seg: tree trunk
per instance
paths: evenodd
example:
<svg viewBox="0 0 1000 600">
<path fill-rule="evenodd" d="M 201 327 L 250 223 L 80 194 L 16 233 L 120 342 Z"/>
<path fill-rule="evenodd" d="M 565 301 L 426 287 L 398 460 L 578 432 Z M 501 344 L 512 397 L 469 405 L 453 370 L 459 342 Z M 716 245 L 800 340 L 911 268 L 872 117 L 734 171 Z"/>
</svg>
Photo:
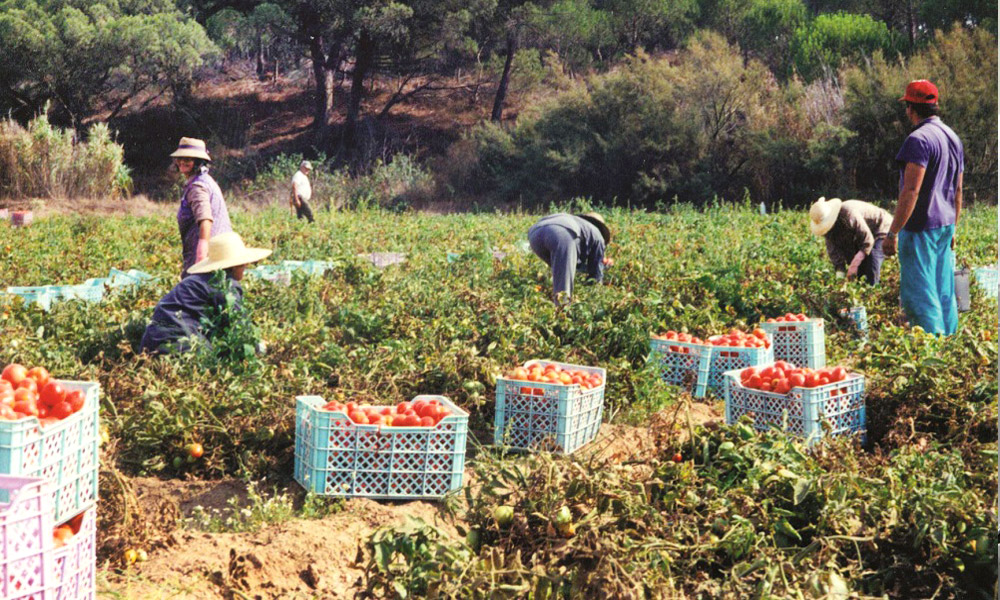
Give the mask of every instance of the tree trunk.
<svg viewBox="0 0 1000 600">
<path fill-rule="evenodd" d="M 263 43 L 262 36 L 258 35 L 257 41 L 256 64 L 256 73 L 259 79 L 266 77 L 265 73 L 263 55 Z"/>
<path fill-rule="evenodd" d="M 351 94 L 345 124 L 344 134 L 342 140 L 343 148 L 353 148 L 356 142 L 355 138 L 357 121 L 359 115 L 361 102 L 364 94 L 364 80 L 372 66 L 375 55 L 375 45 L 367 31 L 363 31 L 358 40 L 355 56 L 355 63 L 352 75 Z"/>
<path fill-rule="evenodd" d="M 313 65 L 313 70 L 316 92 L 313 127 L 317 147 L 323 147 L 328 138 L 329 132 L 329 121 L 333 103 L 333 74 L 327 67 L 327 59 L 322 46 L 323 42 L 320 36 L 310 38 L 310 52 Z"/>
<path fill-rule="evenodd" d="M 513 33 L 509 33 L 507 37 L 507 49 L 503 71 L 498 87 L 495 98 L 491 116 L 491 120 L 495 122 L 500 122 L 502 118 L 503 105 L 507 94 L 511 69 L 517 45 L 516 38 Z"/>
</svg>

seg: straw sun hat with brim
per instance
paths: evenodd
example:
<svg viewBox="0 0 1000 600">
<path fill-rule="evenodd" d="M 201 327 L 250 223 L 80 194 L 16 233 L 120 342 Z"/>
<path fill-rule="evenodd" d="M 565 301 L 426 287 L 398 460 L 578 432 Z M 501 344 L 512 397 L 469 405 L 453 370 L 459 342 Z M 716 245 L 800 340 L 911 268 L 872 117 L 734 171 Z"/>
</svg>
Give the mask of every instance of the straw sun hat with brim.
<svg viewBox="0 0 1000 600">
<path fill-rule="evenodd" d="M 206 146 L 204 141 L 199 139 L 194 138 L 182 137 L 179 142 L 178 149 L 169 156 L 173 158 L 191 158 L 204 160 L 210 162 L 212 160 L 207 152 Z"/>
<path fill-rule="evenodd" d="M 842 203 L 841 199 L 834 198 L 827 201 L 824 197 L 820 197 L 812 206 L 809 211 L 810 225 L 810 229 L 813 234 L 819 236 L 824 236 L 833 226 L 836 223 Z"/>
<path fill-rule="evenodd" d="M 191 266 L 188 270 L 188 274 L 197 274 L 206 273 L 252 263 L 262 260 L 271 254 L 273 250 L 261 248 L 247 248 L 239 235 L 234 232 L 227 232 L 212 237 L 209 241 L 207 257 Z"/>
<path fill-rule="evenodd" d="M 606 244 L 609 244 L 611 239 L 611 233 L 602 216 L 595 212 L 588 212 L 588 213 L 576 215 L 578 217 L 586 220 L 594 225 L 599 229 Z"/>
</svg>

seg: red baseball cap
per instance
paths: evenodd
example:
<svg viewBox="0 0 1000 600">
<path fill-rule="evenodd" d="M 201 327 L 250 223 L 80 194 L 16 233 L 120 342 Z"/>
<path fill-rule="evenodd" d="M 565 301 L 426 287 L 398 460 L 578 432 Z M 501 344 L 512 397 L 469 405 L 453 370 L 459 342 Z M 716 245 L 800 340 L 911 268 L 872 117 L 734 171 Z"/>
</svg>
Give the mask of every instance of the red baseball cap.
<svg viewBox="0 0 1000 600">
<path fill-rule="evenodd" d="M 938 89 L 933 83 L 928 80 L 916 80 L 910 82 L 907 86 L 903 97 L 898 100 L 921 104 L 934 104 L 938 103 L 939 96 Z"/>
</svg>

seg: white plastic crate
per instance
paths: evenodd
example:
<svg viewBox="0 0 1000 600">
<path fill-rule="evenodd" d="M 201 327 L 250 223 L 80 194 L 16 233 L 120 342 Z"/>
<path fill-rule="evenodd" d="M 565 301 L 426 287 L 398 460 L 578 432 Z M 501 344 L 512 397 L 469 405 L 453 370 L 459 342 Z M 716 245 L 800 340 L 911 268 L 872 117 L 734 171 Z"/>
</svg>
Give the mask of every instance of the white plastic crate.
<svg viewBox="0 0 1000 600">
<path fill-rule="evenodd" d="M 325 495 L 393 499 L 438 499 L 462 486 L 468 430 L 468 413 L 443 396 L 420 395 L 412 401 L 435 399 L 452 413 L 433 427 L 394 427 L 356 424 L 342 411 L 328 411 L 321 409 L 327 402 L 318 396 L 298 396 L 296 402 L 296 432 L 294 478 L 308 491 Z"/>
<path fill-rule="evenodd" d="M 4 600 L 44 600 L 46 586 L 52 583 L 53 539 L 52 496 L 48 488 L 49 484 L 42 478 L 0 475 L 0 490 L 4 498 L 0 501 L 0 597 Z"/>
<path fill-rule="evenodd" d="M 29 417 L 14 421 L 0 421 L 0 474 L 28 477 L 42 477 L 51 484 L 53 518 L 56 523 L 60 523 L 94 505 L 97 501 L 99 430 L 98 414 L 99 408 L 99 383 L 67 381 L 59 380 L 66 390 L 82 390 L 85 394 L 85 402 L 81 410 L 60 421 L 43 427 L 37 418 Z M 0 501 L 5 500 L 4 493 L 0 489 Z"/>
<path fill-rule="evenodd" d="M 788 321 L 764 322 L 759 325 L 771 337 L 775 360 L 781 360 L 790 362 L 798 366 L 816 369 L 826 366 L 825 343 L 825 329 L 823 319 L 815 318 L 804 321 Z"/>
<path fill-rule="evenodd" d="M 996 265 L 993 266 L 983 267 L 974 269 L 974 275 L 977 283 L 983 290 L 987 297 L 998 298 L 998 270 Z"/>
<path fill-rule="evenodd" d="M 97 518 L 96 507 L 91 507 L 84 512 L 79 532 L 70 539 L 65 546 L 53 550 L 51 564 L 53 569 L 52 584 L 47 587 L 45 600 L 90 600 L 96 598 L 96 542 Z"/>
<path fill-rule="evenodd" d="M 865 401 L 865 376 L 858 374 L 849 374 L 846 380 L 812 388 L 795 387 L 785 395 L 744 387 L 740 381 L 740 369 L 726 372 L 725 403 L 727 424 L 733 424 L 745 415 L 749 415 L 755 428 L 762 431 L 772 428 L 781 428 L 794 435 L 804 437 L 810 445 L 824 436 L 823 421 L 830 427 L 829 435 L 861 435 L 863 440 L 866 430 Z"/>
<path fill-rule="evenodd" d="M 606 377 L 606 369 L 546 361 L 532 361 L 544 367 L 549 364 L 554 364 L 565 370 L 569 369 L 600 374 L 602 382 L 601 386 L 587 390 L 576 384 L 563 385 L 498 378 L 496 386 L 496 407 L 494 423 L 494 444 L 512 449 L 529 450 L 545 450 L 570 454 L 596 438 L 602 419 Z"/>
</svg>

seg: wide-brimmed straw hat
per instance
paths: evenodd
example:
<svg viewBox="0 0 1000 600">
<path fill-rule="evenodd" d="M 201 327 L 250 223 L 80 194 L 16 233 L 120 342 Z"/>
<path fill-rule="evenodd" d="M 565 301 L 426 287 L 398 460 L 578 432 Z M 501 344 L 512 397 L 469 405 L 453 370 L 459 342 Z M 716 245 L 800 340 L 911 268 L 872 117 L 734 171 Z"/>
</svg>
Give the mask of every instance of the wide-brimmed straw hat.
<svg viewBox="0 0 1000 600">
<path fill-rule="evenodd" d="M 576 215 L 577 216 L 588 221 L 594 225 L 599 229 L 606 244 L 610 243 L 611 237 L 611 233 L 609 228 L 600 214 L 595 212 L 588 212 L 588 213 Z"/>
<path fill-rule="evenodd" d="M 239 235 L 234 232 L 228 232 L 214 236 L 209 240 L 207 257 L 201 261 L 196 263 L 188 269 L 188 273 L 193 274 L 207 273 L 215 271 L 256 262 L 270 255 L 273 250 L 261 248 L 247 248 Z"/>
<path fill-rule="evenodd" d="M 842 202 L 840 198 L 834 198 L 827 201 L 824 197 L 820 197 L 812 206 L 809 211 L 810 225 L 810 229 L 813 234 L 819 236 L 824 236 L 834 225 L 838 217 Z"/>
<path fill-rule="evenodd" d="M 200 159 L 211 162 L 211 158 L 207 152 L 206 146 L 204 141 L 199 139 L 194 138 L 182 137 L 179 142 L 178 149 L 169 156 L 173 158 L 189 158 Z"/>
</svg>

